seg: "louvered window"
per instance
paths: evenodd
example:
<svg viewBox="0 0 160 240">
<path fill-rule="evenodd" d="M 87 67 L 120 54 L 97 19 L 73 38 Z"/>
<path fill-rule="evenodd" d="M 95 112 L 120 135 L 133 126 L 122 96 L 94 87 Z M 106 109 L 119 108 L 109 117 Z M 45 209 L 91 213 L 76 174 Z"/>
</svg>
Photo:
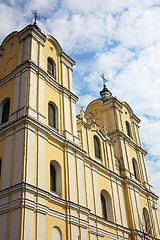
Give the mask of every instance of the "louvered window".
<svg viewBox="0 0 160 240">
<path fill-rule="evenodd" d="M 8 100 L 4 102 L 2 109 L 2 116 L 1 123 L 3 123 L 7 122 L 9 118 L 10 105 L 10 101 L 8 98 Z"/>
<path fill-rule="evenodd" d="M 107 215 L 106 202 L 104 197 L 101 193 L 101 203 L 102 211 L 102 215 L 104 219 L 107 219 Z"/>
<path fill-rule="evenodd" d="M 130 125 L 128 121 L 126 121 L 126 125 L 127 135 L 132 138 L 131 128 Z"/>
<path fill-rule="evenodd" d="M 54 106 L 50 103 L 48 105 L 48 121 L 49 125 L 55 128 L 56 128 L 56 110 Z"/>
<path fill-rule="evenodd" d="M 51 163 L 50 165 L 50 190 L 54 191 L 55 193 L 56 191 L 56 172 L 55 168 Z"/>
<path fill-rule="evenodd" d="M 151 233 L 151 228 L 149 216 L 148 212 L 146 208 L 143 208 L 143 214 L 145 226 L 145 229 L 148 235 L 149 233 L 149 236 L 152 232 Z"/>
<path fill-rule="evenodd" d="M 99 140 L 95 135 L 94 138 L 94 142 L 95 156 L 100 159 L 101 159 L 100 150 L 100 145 Z"/>
<path fill-rule="evenodd" d="M 47 63 L 47 72 L 53 76 L 54 76 L 55 79 L 56 77 L 56 66 L 54 60 L 50 58 L 48 58 Z"/>
</svg>

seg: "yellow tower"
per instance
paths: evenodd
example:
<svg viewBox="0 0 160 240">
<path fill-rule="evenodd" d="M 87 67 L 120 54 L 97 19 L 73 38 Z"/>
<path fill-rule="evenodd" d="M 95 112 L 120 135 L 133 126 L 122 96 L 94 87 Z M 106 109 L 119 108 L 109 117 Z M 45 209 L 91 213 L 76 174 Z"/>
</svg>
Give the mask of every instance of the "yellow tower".
<svg viewBox="0 0 160 240">
<path fill-rule="evenodd" d="M 142 146 L 139 133 L 139 120 L 133 113 L 129 105 L 113 96 L 104 83 L 103 89 L 100 93 L 101 97 L 90 103 L 85 112 L 82 107 L 76 121 L 75 103 L 79 99 L 73 94 L 72 83 L 72 68 L 75 62 L 62 51 L 61 47 L 55 38 L 42 32 L 35 23 L 26 27 L 19 32 L 14 32 L 7 36 L 0 47 L 0 239 L 5 240 L 97 240 L 120 239 L 160 239 L 160 224 L 157 206 L 157 198 L 150 184 L 145 159 L 146 153 Z"/>
</svg>

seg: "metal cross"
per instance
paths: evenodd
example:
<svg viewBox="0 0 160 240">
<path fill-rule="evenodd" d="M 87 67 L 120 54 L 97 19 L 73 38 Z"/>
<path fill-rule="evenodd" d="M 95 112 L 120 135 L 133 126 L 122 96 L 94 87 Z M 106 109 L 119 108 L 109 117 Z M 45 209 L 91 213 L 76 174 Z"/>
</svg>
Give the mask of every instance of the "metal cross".
<svg viewBox="0 0 160 240">
<path fill-rule="evenodd" d="M 107 83 L 107 80 L 105 78 L 103 73 L 100 75 L 103 80 L 103 84 L 104 86 L 106 81 Z"/>
<path fill-rule="evenodd" d="M 37 11 L 35 10 L 31 10 L 31 11 L 35 17 L 35 18 L 34 24 L 38 24 L 36 22 L 36 20 L 40 20 L 38 16 L 37 15 Z"/>
</svg>

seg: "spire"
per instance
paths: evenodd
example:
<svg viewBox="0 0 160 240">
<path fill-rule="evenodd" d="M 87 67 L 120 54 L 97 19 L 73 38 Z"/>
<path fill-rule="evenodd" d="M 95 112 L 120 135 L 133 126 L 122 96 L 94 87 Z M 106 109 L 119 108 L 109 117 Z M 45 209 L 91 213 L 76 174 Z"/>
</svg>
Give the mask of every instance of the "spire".
<svg viewBox="0 0 160 240">
<path fill-rule="evenodd" d="M 101 92 L 100 90 L 101 100 L 104 102 L 108 100 L 112 97 L 112 93 L 110 92 L 106 86 L 105 82 L 107 82 L 107 80 L 105 78 L 103 73 L 100 75 L 103 80 L 103 89 Z"/>
</svg>

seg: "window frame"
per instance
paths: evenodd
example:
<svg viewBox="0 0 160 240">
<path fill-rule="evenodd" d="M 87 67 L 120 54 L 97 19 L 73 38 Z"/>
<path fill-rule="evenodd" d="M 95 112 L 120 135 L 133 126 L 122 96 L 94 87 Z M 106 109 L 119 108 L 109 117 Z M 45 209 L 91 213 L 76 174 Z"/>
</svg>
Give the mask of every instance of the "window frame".
<svg viewBox="0 0 160 240">
<path fill-rule="evenodd" d="M 56 79 L 56 65 L 54 60 L 50 57 L 48 57 L 47 60 L 47 73 L 51 75 Z M 52 67 L 51 68 L 51 69 L 48 68 Z"/>
<path fill-rule="evenodd" d="M 102 159 L 101 156 L 101 147 L 99 138 L 95 135 L 94 136 L 94 147 L 95 157 L 101 160 Z"/>
<path fill-rule="evenodd" d="M 50 191 L 56 195 L 59 196 L 63 195 L 62 194 L 62 176 L 61 167 L 59 163 L 55 160 L 51 160 L 53 161 L 50 161 Z M 55 182 L 53 187 L 51 186 L 53 179 L 51 179 L 51 166 L 53 166 L 54 170 L 54 180 Z"/>
<path fill-rule="evenodd" d="M 54 102 L 49 101 L 48 104 L 48 124 L 51 128 L 52 127 L 58 131 L 58 109 L 56 105 L 57 104 L 52 103 Z M 52 118 L 51 114 L 52 115 L 53 113 L 53 120 Z"/>
<path fill-rule="evenodd" d="M 143 215 L 145 227 L 145 230 L 147 234 L 152 235 L 151 226 L 149 215 L 148 211 L 144 206 L 143 211 Z"/>
<path fill-rule="evenodd" d="M 10 107 L 11 103 L 10 98 L 7 98 L 3 100 L 0 107 L 0 124 L 4 124 L 8 122 L 9 121 L 10 113 Z M 6 103 L 8 103 L 9 101 L 9 105 L 7 106 L 8 108 L 7 109 L 7 113 L 4 112 L 4 107 Z M 7 116 L 8 117 L 5 116 L 6 114 Z M 5 120 L 2 119 L 5 118 Z"/>
<path fill-rule="evenodd" d="M 106 220 L 109 221 L 114 222 L 113 211 L 113 207 L 111 195 L 110 196 L 109 192 L 104 189 L 103 189 L 100 194 L 101 202 L 102 217 Z M 101 195 L 102 197 L 103 195 L 103 203 L 102 200 Z M 104 201 L 105 199 L 105 203 L 104 205 Z M 105 214 L 104 212 L 105 210 Z"/>
<path fill-rule="evenodd" d="M 126 123 L 126 128 L 127 134 L 130 138 L 134 138 L 132 136 L 131 126 L 129 122 L 128 121 L 124 122 Z"/>
<path fill-rule="evenodd" d="M 139 181 L 140 181 L 140 177 L 138 164 L 135 158 L 132 158 L 132 163 L 134 175 L 136 180 Z"/>
</svg>

